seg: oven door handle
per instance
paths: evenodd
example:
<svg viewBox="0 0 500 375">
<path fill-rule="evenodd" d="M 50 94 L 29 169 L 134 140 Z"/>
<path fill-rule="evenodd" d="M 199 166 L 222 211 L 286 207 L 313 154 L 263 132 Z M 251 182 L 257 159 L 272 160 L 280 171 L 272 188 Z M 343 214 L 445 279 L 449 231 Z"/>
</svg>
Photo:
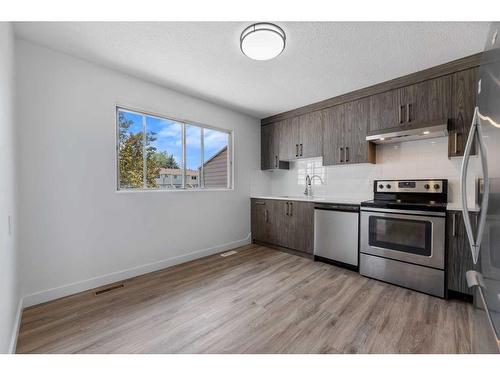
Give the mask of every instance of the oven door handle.
<svg viewBox="0 0 500 375">
<path fill-rule="evenodd" d="M 476 107 L 464 152 L 464 156 L 462 161 L 460 185 L 463 218 L 474 264 L 476 264 L 478 260 L 481 241 L 486 223 L 486 219 L 489 196 L 489 184 L 487 158 L 485 144 L 483 138 L 483 134 L 481 125 L 478 114 L 479 109 Z M 467 178 L 468 166 L 472 145 L 477 134 L 478 145 L 482 168 L 484 183 L 484 193 L 481 201 L 479 221 L 476 234 L 474 235 L 468 209 L 467 200 Z"/>
</svg>

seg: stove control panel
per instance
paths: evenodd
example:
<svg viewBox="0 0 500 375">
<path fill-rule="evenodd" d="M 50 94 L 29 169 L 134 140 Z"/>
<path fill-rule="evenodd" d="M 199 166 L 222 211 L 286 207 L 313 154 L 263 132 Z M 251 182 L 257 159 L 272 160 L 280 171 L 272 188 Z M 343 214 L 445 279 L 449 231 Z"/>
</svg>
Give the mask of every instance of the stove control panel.
<svg viewBox="0 0 500 375">
<path fill-rule="evenodd" d="M 379 181 L 375 181 L 374 185 L 375 187 L 375 192 L 380 193 L 403 193 L 443 193 L 443 180 L 381 180 Z"/>
</svg>

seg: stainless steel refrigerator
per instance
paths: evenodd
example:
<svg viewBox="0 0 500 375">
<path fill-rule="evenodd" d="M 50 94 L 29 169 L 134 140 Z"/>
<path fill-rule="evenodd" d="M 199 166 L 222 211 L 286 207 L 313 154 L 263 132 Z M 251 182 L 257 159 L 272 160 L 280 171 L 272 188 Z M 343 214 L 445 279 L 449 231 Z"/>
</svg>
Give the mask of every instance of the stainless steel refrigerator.
<svg viewBox="0 0 500 375">
<path fill-rule="evenodd" d="M 466 275 L 468 284 L 474 290 L 474 308 L 472 330 L 472 350 L 477 353 L 500 353 L 500 187 L 500 34 L 500 21 L 491 25 L 478 74 L 477 91 L 477 100 L 474 117 L 465 149 L 461 172 L 461 191 L 463 216 L 475 268 L 468 271 Z M 480 210 L 478 214 L 477 226 L 472 224 L 467 203 L 467 187 L 468 173 L 474 163 L 482 172 L 482 182 L 479 197 Z M 478 155 L 476 160 L 471 160 L 471 152 L 475 145 Z"/>
</svg>

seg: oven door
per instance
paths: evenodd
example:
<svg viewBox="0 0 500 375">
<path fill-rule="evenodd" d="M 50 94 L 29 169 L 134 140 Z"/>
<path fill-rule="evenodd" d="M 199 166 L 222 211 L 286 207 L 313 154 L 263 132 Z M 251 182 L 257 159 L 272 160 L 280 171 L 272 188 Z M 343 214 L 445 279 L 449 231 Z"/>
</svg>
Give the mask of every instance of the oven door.
<svg viewBox="0 0 500 375">
<path fill-rule="evenodd" d="M 364 253 L 444 270 L 445 256 L 445 213 L 439 213 L 417 212 L 397 210 L 373 209 L 362 208 L 360 228 L 360 251 Z"/>
</svg>

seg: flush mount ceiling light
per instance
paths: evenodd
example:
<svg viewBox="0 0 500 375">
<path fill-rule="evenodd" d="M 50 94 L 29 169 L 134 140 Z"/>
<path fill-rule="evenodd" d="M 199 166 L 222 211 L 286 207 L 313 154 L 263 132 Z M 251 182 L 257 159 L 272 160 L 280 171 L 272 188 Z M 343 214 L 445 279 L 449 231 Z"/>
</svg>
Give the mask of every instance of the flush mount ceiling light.
<svg viewBox="0 0 500 375">
<path fill-rule="evenodd" d="M 242 52 L 249 58 L 262 61 L 271 59 L 279 55 L 284 50 L 286 37 L 284 31 L 279 27 L 270 23 L 256 23 L 246 28 L 242 33 L 240 37 L 240 47 Z"/>
</svg>

